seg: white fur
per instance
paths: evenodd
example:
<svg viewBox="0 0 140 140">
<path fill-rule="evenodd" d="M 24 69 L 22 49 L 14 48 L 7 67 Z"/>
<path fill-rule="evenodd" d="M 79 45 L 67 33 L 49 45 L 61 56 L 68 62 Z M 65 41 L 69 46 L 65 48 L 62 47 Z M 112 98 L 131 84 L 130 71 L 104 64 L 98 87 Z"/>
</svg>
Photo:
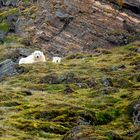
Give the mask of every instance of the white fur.
<svg viewBox="0 0 140 140">
<path fill-rule="evenodd" d="M 61 63 L 62 58 L 60 57 L 53 57 L 53 58 L 52 62 L 55 63 Z"/>
<path fill-rule="evenodd" d="M 19 65 L 24 64 L 30 64 L 38 62 L 46 62 L 45 56 L 44 56 L 43 52 L 39 51 L 36 51 L 34 52 L 30 55 L 24 58 L 21 58 L 19 61 Z"/>
</svg>

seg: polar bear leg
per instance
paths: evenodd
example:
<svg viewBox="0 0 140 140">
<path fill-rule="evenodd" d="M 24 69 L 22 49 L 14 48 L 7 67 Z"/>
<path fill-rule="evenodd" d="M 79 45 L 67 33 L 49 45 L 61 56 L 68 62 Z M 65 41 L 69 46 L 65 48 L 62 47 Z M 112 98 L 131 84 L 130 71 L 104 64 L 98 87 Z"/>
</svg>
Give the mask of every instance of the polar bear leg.
<svg viewBox="0 0 140 140">
<path fill-rule="evenodd" d="M 25 58 L 21 58 L 19 62 L 19 66 L 20 65 L 25 63 Z"/>
<path fill-rule="evenodd" d="M 21 58 L 19 62 L 19 65 L 24 64 L 29 64 L 34 63 L 34 57 L 31 55 L 25 58 Z"/>
</svg>

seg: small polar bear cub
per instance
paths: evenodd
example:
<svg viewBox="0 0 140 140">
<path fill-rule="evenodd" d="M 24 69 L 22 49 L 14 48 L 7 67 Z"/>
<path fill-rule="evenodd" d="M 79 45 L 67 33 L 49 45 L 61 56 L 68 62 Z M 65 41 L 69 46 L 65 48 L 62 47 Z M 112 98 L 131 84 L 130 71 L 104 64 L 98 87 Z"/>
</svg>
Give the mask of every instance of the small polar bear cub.
<svg viewBox="0 0 140 140">
<path fill-rule="evenodd" d="M 53 57 L 53 58 L 52 62 L 55 63 L 61 63 L 62 58 L 60 57 Z"/>
<path fill-rule="evenodd" d="M 43 52 L 39 51 L 34 51 L 32 54 L 24 58 L 21 58 L 19 61 L 19 65 L 24 64 L 30 64 L 38 62 L 46 62 L 45 56 L 44 56 Z"/>
</svg>

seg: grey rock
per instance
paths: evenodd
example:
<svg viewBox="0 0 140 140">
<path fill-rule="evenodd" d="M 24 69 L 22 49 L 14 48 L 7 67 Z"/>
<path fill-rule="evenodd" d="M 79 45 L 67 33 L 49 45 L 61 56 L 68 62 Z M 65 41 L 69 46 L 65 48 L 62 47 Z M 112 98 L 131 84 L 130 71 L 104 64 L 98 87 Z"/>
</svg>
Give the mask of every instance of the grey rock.
<svg viewBox="0 0 140 140">
<path fill-rule="evenodd" d="M 135 66 L 134 69 L 140 71 L 140 64 L 139 64 Z"/>
<path fill-rule="evenodd" d="M 115 35 L 110 35 L 105 37 L 107 41 L 108 41 L 114 45 L 124 45 L 129 43 L 129 41 L 127 35 L 123 34 L 117 34 Z"/>
<path fill-rule="evenodd" d="M 120 89 L 118 89 L 114 87 L 105 87 L 107 88 L 103 88 L 96 92 L 103 94 L 104 95 L 106 95 L 113 94 L 120 91 L 118 90 Z"/>
<path fill-rule="evenodd" d="M 134 104 L 133 109 L 133 114 L 132 118 L 135 126 L 140 126 L 140 100 L 139 100 Z"/>
<path fill-rule="evenodd" d="M 9 32 L 17 33 L 18 31 L 18 22 L 19 24 L 18 19 L 18 15 L 16 14 L 12 14 L 7 16 L 7 20 L 9 25 Z"/>
<path fill-rule="evenodd" d="M 6 77 L 7 76 L 11 76 L 17 74 L 16 66 L 17 68 L 16 63 L 15 63 L 10 59 L 8 59 L 0 63 L 0 79 Z"/>
<path fill-rule="evenodd" d="M 0 63 L 0 80 L 4 79 L 3 78 L 15 75 L 19 73 L 21 73 L 25 72 L 25 68 L 24 67 L 20 67 L 16 64 L 18 63 L 13 62 L 11 59 L 8 59 Z"/>
<path fill-rule="evenodd" d="M 95 137 L 97 136 L 91 135 L 89 136 L 85 130 L 87 130 L 87 129 L 91 131 L 89 132 L 95 133 L 93 131 L 93 127 L 92 125 L 92 129 L 90 125 L 86 124 L 87 125 L 83 124 L 85 125 L 80 125 L 74 126 L 71 130 L 66 133 L 62 139 L 63 140 L 100 140 L 100 138 Z"/>
<path fill-rule="evenodd" d="M 40 80 L 40 83 L 55 84 L 59 84 L 59 80 L 56 74 L 51 74 L 53 75 L 47 75 Z"/>
<path fill-rule="evenodd" d="M 133 12 L 137 14 L 140 14 L 140 1 L 138 0 L 132 0 L 134 1 L 128 0 L 124 0 L 124 7 L 126 7 L 126 8 L 131 10 Z"/>
<path fill-rule="evenodd" d="M 74 90 L 68 85 L 67 84 L 64 90 L 65 95 L 66 94 L 70 94 L 74 92 Z"/>
<path fill-rule="evenodd" d="M 80 83 L 81 81 L 80 77 L 79 77 L 73 73 L 71 72 L 67 72 L 63 74 L 62 74 L 59 79 L 60 81 L 60 83 L 70 84 L 71 83 Z"/>
<path fill-rule="evenodd" d="M 7 58 L 12 59 L 12 61 L 16 62 L 20 59 L 19 58 L 28 56 L 29 55 L 33 52 L 31 49 L 22 48 L 19 48 L 9 51 Z"/>
<path fill-rule="evenodd" d="M 129 105 L 127 111 L 129 116 L 132 120 L 135 126 L 136 126 L 140 127 L 140 98 L 136 100 Z"/>
<path fill-rule="evenodd" d="M 102 77 L 104 78 L 101 79 L 101 83 L 105 86 L 113 86 L 113 84 L 111 78 Z"/>
<path fill-rule="evenodd" d="M 136 27 L 132 25 L 127 23 L 125 19 L 123 22 L 123 27 L 127 32 L 132 33 L 136 33 L 136 28 L 135 30 Z"/>
<path fill-rule="evenodd" d="M 13 6 L 13 7 L 17 6 L 17 4 L 19 0 L 0 0 L 0 7 L 5 6 Z"/>
<path fill-rule="evenodd" d="M 54 20 L 54 16 L 53 15 L 49 15 L 48 14 L 47 19 L 48 22 Z"/>
<path fill-rule="evenodd" d="M 110 67 L 110 71 L 115 71 L 119 69 L 115 66 L 111 66 L 113 67 Z"/>
<path fill-rule="evenodd" d="M 58 9 L 55 14 L 56 16 L 57 17 L 63 19 L 67 18 L 69 16 L 65 11 Z"/>
<path fill-rule="evenodd" d="M 3 42 L 4 38 L 6 33 L 4 31 L 0 30 L 0 43 Z"/>
<path fill-rule="evenodd" d="M 140 48 L 138 48 L 136 52 L 139 53 L 140 53 Z"/>
<path fill-rule="evenodd" d="M 33 51 L 30 49 L 22 48 L 18 48 L 17 51 L 18 51 L 20 55 L 25 56 L 26 56 L 30 55 Z"/>
<path fill-rule="evenodd" d="M 127 67 L 123 64 L 122 64 L 117 67 L 120 69 L 125 69 Z"/>
<path fill-rule="evenodd" d="M 121 0 L 120 2 L 117 0 L 110 0 L 111 2 L 116 3 L 119 5 L 120 5 L 124 8 L 131 10 L 132 12 L 136 14 L 140 14 L 140 1 L 138 0 L 132 0 L 134 1 L 130 0 L 123 0 L 121 5 Z"/>
<path fill-rule="evenodd" d="M 33 93 L 29 90 L 26 90 L 22 91 L 22 94 L 25 96 L 31 96 L 32 94 Z"/>
<path fill-rule="evenodd" d="M 87 84 L 89 88 L 95 88 L 97 85 L 97 81 L 95 79 L 91 78 L 91 79 L 86 80 L 86 84 Z"/>
</svg>

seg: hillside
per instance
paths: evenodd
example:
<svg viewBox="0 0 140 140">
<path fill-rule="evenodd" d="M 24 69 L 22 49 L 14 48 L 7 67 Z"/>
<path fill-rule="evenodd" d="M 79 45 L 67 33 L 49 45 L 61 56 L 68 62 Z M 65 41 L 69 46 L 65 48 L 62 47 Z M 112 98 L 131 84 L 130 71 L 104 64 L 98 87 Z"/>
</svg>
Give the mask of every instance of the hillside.
<svg viewBox="0 0 140 140">
<path fill-rule="evenodd" d="M 44 64 L 28 65 L 23 66 L 24 68 L 23 73 L 5 79 L 1 82 L 0 93 L 1 105 L 0 112 L 1 116 L 0 131 L 1 139 L 4 140 L 27 139 L 27 140 L 62 139 L 64 135 L 64 140 L 86 139 L 129 139 L 139 140 L 139 117 L 137 122 L 132 119 L 135 112 L 139 112 L 140 83 L 140 69 L 139 60 L 140 56 L 139 47 L 140 43 L 138 41 L 137 43 L 122 47 L 112 49 L 109 51 L 102 49 L 98 49 L 95 54 L 91 55 L 85 54 L 78 54 L 67 56 L 60 65 L 53 64 L 52 62 L 48 61 Z"/>
<path fill-rule="evenodd" d="M 139 1 L 135 0 L 131 2 L 128 0 L 103 0 L 99 1 L 91 0 L 45 0 L 35 1 L 0 0 L 0 92 L 0 140 L 140 140 L 140 40 L 140 28 Z M 19 58 L 29 56 L 35 50 L 40 50 L 44 52 L 47 61 L 44 63 L 39 63 L 18 66 Z M 52 56 L 63 56 L 61 64 L 56 64 L 52 63 Z"/>
</svg>

